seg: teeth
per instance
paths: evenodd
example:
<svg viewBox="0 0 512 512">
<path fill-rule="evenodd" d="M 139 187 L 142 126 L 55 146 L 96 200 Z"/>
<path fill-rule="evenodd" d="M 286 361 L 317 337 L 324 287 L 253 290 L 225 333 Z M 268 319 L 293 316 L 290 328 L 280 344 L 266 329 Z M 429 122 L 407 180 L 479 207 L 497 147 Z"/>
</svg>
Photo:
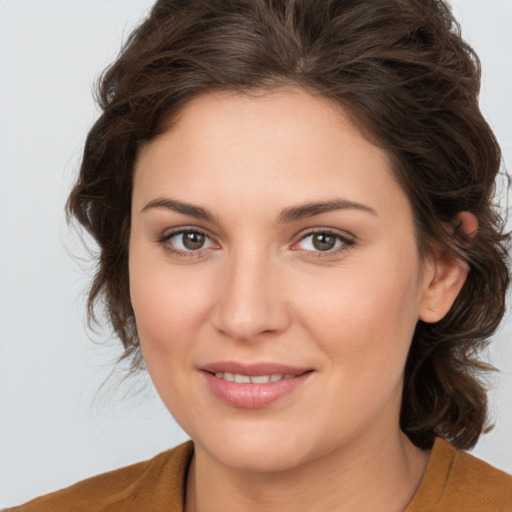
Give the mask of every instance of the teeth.
<svg viewBox="0 0 512 512">
<path fill-rule="evenodd" d="M 269 375 L 262 375 L 260 376 L 254 376 L 250 377 L 251 382 L 254 383 L 267 383 L 271 381 L 271 376 Z"/>
<path fill-rule="evenodd" d="M 235 374 L 227 372 L 216 372 L 215 375 L 218 378 L 222 378 L 230 382 L 243 383 L 252 383 L 259 384 L 263 383 L 274 382 L 284 379 L 290 379 L 296 376 L 292 374 L 272 374 L 266 375 L 250 376 L 239 374 Z"/>
</svg>

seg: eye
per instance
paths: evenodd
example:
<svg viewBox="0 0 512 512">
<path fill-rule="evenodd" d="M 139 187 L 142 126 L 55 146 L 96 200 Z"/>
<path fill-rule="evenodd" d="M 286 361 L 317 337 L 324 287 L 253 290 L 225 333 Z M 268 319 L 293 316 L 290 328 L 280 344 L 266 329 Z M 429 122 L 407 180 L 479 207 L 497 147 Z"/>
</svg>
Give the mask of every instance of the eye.
<svg viewBox="0 0 512 512">
<path fill-rule="evenodd" d="M 200 249 L 204 246 L 206 240 L 206 236 L 202 233 L 196 232 L 187 232 L 175 236 L 172 238 L 177 238 L 176 242 L 181 243 L 182 247 L 180 249 L 192 250 L 192 251 Z"/>
<path fill-rule="evenodd" d="M 179 255 L 189 255 L 201 253 L 204 250 L 210 249 L 219 247 L 202 231 L 197 229 L 188 228 L 184 229 L 182 228 L 166 234 L 157 240 L 160 243 L 170 252 Z"/>
<path fill-rule="evenodd" d="M 335 232 L 328 230 L 322 230 L 324 231 L 310 232 L 303 236 L 292 248 L 304 251 L 319 253 L 336 253 L 347 249 L 354 244 L 354 240 L 337 232 Z"/>
</svg>

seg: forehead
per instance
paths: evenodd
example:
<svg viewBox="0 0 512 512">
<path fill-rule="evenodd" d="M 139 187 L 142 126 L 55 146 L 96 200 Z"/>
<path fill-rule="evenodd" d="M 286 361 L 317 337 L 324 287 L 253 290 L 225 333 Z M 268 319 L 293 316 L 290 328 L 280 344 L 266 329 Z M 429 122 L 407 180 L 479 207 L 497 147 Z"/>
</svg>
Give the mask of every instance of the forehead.
<svg viewBox="0 0 512 512">
<path fill-rule="evenodd" d="M 287 202 L 296 203 L 341 196 L 357 202 L 381 202 L 392 194 L 402 199 L 395 204 L 408 210 L 407 202 L 393 175 L 388 155 L 364 137 L 339 105 L 324 98 L 312 95 L 301 89 L 287 89 L 263 93 L 243 94 L 224 92 L 205 95 L 191 101 L 183 108 L 163 134 L 140 149 L 136 164 L 134 201 L 143 196 L 147 200 L 158 191 L 174 195 L 178 192 L 185 201 L 214 203 L 218 206 L 237 203 L 241 207 L 263 202 L 286 208 Z"/>
</svg>

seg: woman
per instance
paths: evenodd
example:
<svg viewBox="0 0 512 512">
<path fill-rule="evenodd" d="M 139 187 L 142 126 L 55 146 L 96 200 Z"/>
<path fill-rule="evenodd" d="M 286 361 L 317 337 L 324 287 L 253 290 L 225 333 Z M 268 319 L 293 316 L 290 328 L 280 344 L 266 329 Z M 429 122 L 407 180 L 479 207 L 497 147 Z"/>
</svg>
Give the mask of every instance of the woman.
<svg viewBox="0 0 512 512">
<path fill-rule="evenodd" d="M 79 179 L 68 201 L 69 212 L 96 238 L 102 252 L 90 294 L 90 308 L 102 300 L 135 371 L 146 367 L 164 403 L 193 441 L 148 461 L 91 479 L 13 510 L 390 510 L 509 510 L 512 506 L 512 478 L 459 450 L 472 447 L 486 426 L 486 394 L 477 374 L 486 367 L 475 357 L 502 320 L 508 277 L 503 226 L 491 203 L 500 160 L 499 146 L 478 108 L 479 71 L 477 58 L 461 39 L 451 13 L 443 2 L 414 0 L 214 2 L 159 1 L 103 78 L 99 97 L 103 112 L 88 136 Z"/>
</svg>

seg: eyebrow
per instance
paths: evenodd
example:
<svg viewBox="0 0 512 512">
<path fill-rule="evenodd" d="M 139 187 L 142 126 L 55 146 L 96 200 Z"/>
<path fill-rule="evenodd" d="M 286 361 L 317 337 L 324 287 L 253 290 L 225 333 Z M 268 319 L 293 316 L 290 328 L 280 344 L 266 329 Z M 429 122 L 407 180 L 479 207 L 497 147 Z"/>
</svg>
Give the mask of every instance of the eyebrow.
<svg viewBox="0 0 512 512">
<path fill-rule="evenodd" d="M 304 204 L 287 208 L 282 211 L 279 216 L 279 221 L 283 223 L 291 222 L 328 212 L 339 210 L 353 209 L 369 213 L 377 217 L 377 212 L 370 207 L 359 203 L 340 199 L 335 199 L 329 201 L 304 203 Z"/>
<path fill-rule="evenodd" d="M 319 202 L 311 202 L 291 207 L 286 208 L 279 213 L 278 220 L 281 223 L 287 223 L 328 212 L 339 210 L 353 209 L 369 213 L 373 215 L 377 216 L 376 211 L 370 207 L 360 203 L 339 199 Z M 204 208 L 169 198 L 158 198 L 149 202 L 142 208 L 142 212 L 152 209 L 168 209 L 175 212 L 211 222 L 215 221 L 214 215 Z"/>
<path fill-rule="evenodd" d="M 204 208 L 187 203 L 185 203 L 169 198 L 158 198 L 149 202 L 142 208 L 141 213 L 155 208 L 158 209 L 167 209 L 182 214 L 210 222 L 214 222 L 214 216 Z"/>
</svg>

